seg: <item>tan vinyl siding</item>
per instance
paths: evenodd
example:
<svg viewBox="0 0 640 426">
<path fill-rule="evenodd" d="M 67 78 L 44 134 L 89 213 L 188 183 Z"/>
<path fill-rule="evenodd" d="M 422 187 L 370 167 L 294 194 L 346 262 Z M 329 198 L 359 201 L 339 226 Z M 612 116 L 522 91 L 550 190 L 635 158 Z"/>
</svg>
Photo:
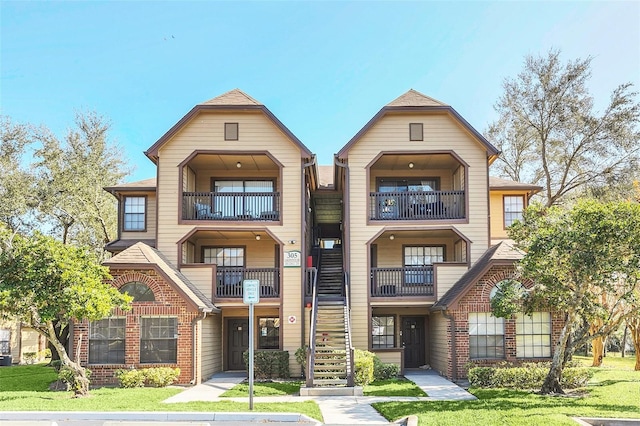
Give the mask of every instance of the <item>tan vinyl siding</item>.
<svg viewBox="0 0 640 426">
<path fill-rule="evenodd" d="M 181 272 L 203 293 L 203 295 L 211 300 L 213 299 L 212 291 L 213 291 L 212 281 L 213 277 L 213 266 L 209 265 L 203 265 L 199 266 L 189 266 L 181 268 Z"/>
<path fill-rule="evenodd" d="M 222 371 L 222 334 L 221 315 L 217 314 L 213 314 L 205 318 L 202 322 L 202 338 L 201 350 L 202 380 L 205 381 L 217 372 Z"/>
<path fill-rule="evenodd" d="M 147 192 L 143 193 L 127 193 L 125 197 L 146 197 L 146 209 L 145 213 L 146 227 L 146 231 L 142 232 L 136 231 L 122 231 L 121 236 L 121 240 L 134 240 L 155 239 L 157 226 L 156 209 L 156 194 L 152 192 L 150 193 Z"/>
<path fill-rule="evenodd" d="M 223 240 L 217 239 L 198 239 L 195 249 L 195 255 L 196 263 L 200 263 L 202 259 L 202 247 L 245 247 L 245 267 L 250 268 L 275 268 L 275 243 L 267 238 L 257 241 L 253 238 L 250 239 L 227 239 Z"/>
<path fill-rule="evenodd" d="M 455 265 L 439 264 L 436 269 L 437 277 L 436 275 L 437 289 L 437 298 L 440 299 L 458 280 L 469 268 L 465 265 Z"/>
<path fill-rule="evenodd" d="M 468 184 L 466 195 L 469 207 L 467 214 L 468 222 L 451 224 L 472 242 L 470 249 L 470 263 L 475 262 L 489 246 L 488 221 L 487 153 L 483 146 L 455 121 L 446 114 L 404 114 L 393 115 L 389 114 L 373 125 L 365 135 L 350 149 L 348 157 L 350 202 L 350 267 L 352 287 L 352 318 L 354 344 L 358 347 L 366 347 L 368 339 L 368 252 L 365 245 L 386 225 L 396 228 L 420 226 L 425 229 L 444 226 L 442 222 L 437 223 L 403 224 L 400 220 L 380 225 L 367 225 L 367 210 L 368 202 L 367 183 L 371 183 L 371 177 L 367 175 L 367 167 L 379 153 L 386 151 L 401 152 L 430 151 L 452 151 L 467 164 Z M 410 122 L 424 122 L 424 142 L 408 142 L 407 127 Z M 449 180 L 440 182 L 443 188 L 453 185 L 451 171 L 447 171 Z M 384 256 L 383 251 L 379 249 L 378 254 L 379 265 Z M 399 175 L 398 171 L 389 174 Z M 369 186 L 372 192 L 376 188 Z M 375 170 L 376 175 L 381 171 Z"/>
<path fill-rule="evenodd" d="M 387 350 L 383 351 L 377 350 L 372 350 L 380 359 L 384 363 L 391 363 L 401 365 L 403 352 L 399 350 L 395 350 L 391 351 Z"/>
<path fill-rule="evenodd" d="M 447 334 L 448 320 L 443 316 L 441 312 L 435 312 L 430 315 L 429 326 L 430 344 L 430 366 L 436 371 L 442 374 L 446 374 L 447 370 L 449 354 L 449 347 Z"/>
<path fill-rule="evenodd" d="M 380 239 L 376 241 L 378 248 L 378 258 L 377 267 L 399 267 L 404 266 L 404 246 L 445 246 L 445 262 L 454 261 L 454 238 L 431 238 L 427 239 L 421 238 L 403 238 L 397 237 L 393 240 L 385 239 Z"/>
</svg>

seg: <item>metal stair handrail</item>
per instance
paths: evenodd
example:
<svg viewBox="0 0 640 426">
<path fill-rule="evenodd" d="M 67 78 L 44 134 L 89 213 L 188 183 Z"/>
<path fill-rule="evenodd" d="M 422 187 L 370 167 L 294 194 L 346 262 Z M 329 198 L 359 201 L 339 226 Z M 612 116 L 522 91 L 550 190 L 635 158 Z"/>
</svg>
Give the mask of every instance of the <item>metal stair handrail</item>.
<svg viewBox="0 0 640 426">
<path fill-rule="evenodd" d="M 346 348 L 348 356 L 347 365 L 347 386 L 352 387 L 355 385 L 354 378 L 355 374 L 354 367 L 355 362 L 354 357 L 354 348 L 352 344 L 351 332 L 350 309 L 350 286 L 348 272 L 344 270 L 343 274 L 345 294 L 345 306 L 346 326 L 347 330 L 346 337 Z"/>
<path fill-rule="evenodd" d="M 307 374 L 306 383 L 307 387 L 313 387 L 314 375 L 315 353 L 315 340 L 318 306 L 317 278 L 318 274 L 316 268 L 316 272 L 313 276 L 312 285 L 312 303 L 311 320 L 309 330 L 309 344 L 307 350 Z M 318 259 L 318 264 L 320 264 L 321 252 Z"/>
</svg>

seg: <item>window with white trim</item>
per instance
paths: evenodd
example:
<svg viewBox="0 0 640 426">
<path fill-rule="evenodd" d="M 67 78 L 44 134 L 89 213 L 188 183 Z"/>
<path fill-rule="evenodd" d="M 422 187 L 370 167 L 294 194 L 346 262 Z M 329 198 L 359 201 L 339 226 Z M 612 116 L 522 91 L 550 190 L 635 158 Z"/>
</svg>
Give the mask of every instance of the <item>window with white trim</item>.
<svg viewBox="0 0 640 426">
<path fill-rule="evenodd" d="M 478 313 L 469 313 L 468 317 L 469 335 L 469 355 L 470 359 L 483 359 L 487 358 L 500 359 L 504 358 L 505 354 L 504 345 L 504 319 L 494 317 L 490 312 L 480 312 Z"/>
<path fill-rule="evenodd" d="M 136 197 L 124 197 L 124 210 L 123 231 L 144 231 L 146 227 L 145 218 L 146 202 L 146 198 L 141 196 Z"/>
<path fill-rule="evenodd" d="M 244 266 L 244 247 L 203 247 L 203 263 L 215 264 L 218 266 L 227 266 L 231 267 L 233 266 L 240 267 Z"/>
<path fill-rule="evenodd" d="M 524 201 L 524 196 L 521 195 L 517 196 L 503 196 L 504 214 L 504 224 L 505 228 L 511 226 L 516 220 L 520 221 L 523 219 Z"/>
<path fill-rule="evenodd" d="M 384 316 L 372 316 L 372 348 L 374 349 L 395 348 L 395 316 L 391 315 Z"/>
<path fill-rule="evenodd" d="M 90 322 L 89 331 L 89 364 L 125 364 L 125 318 L 107 318 L 100 320 Z"/>
<path fill-rule="evenodd" d="M 177 358 L 178 322 L 176 317 L 141 317 L 141 324 L 140 347 L 140 363 L 177 363 Z"/>
<path fill-rule="evenodd" d="M 551 357 L 551 316 L 549 312 L 534 312 L 530 315 L 520 314 L 516 314 L 516 354 L 517 358 L 547 358 Z"/>
</svg>

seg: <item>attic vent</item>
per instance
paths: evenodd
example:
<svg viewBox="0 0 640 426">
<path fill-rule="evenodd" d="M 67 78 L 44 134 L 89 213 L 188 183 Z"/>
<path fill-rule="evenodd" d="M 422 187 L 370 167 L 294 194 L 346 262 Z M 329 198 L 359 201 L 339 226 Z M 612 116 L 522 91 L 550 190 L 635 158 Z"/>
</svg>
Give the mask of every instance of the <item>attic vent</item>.
<svg viewBox="0 0 640 426">
<path fill-rule="evenodd" d="M 410 141 L 422 141 L 424 140 L 423 135 L 423 123 L 410 123 L 409 126 L 410 137 Z"/>
<path fill-rule="evenodd" d="M 226 140 L 235 141 L 233 140 L 238 140 L 239 128 L 239 124 L 237 123 L 225 123 L 224 125 L 224 129 L 225 133 L 224 138 Z"/>
</svg>

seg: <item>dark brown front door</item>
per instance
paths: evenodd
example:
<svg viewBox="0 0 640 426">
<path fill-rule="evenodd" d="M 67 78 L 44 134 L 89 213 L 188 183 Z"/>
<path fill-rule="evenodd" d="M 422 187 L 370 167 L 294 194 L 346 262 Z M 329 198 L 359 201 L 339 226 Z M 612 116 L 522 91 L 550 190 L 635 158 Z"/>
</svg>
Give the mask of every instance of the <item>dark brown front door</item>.
<svg viewBox="0 0 640 426">
<path fill-rule="evenodd" d="M 425 346 L 424 323 L 424 317 L 402 317 L 402 345 L 404 348 L 404 368 L 416 368 L 425 364 Z"/>
<path fill-rule="evenodd" d="M 249 345 L 248 319 L 229 319 L 227 322 L 227 370 L 245 370 L 245 364 L 243 360 L 243 352 L 247 350 Z"/>
</svg>

